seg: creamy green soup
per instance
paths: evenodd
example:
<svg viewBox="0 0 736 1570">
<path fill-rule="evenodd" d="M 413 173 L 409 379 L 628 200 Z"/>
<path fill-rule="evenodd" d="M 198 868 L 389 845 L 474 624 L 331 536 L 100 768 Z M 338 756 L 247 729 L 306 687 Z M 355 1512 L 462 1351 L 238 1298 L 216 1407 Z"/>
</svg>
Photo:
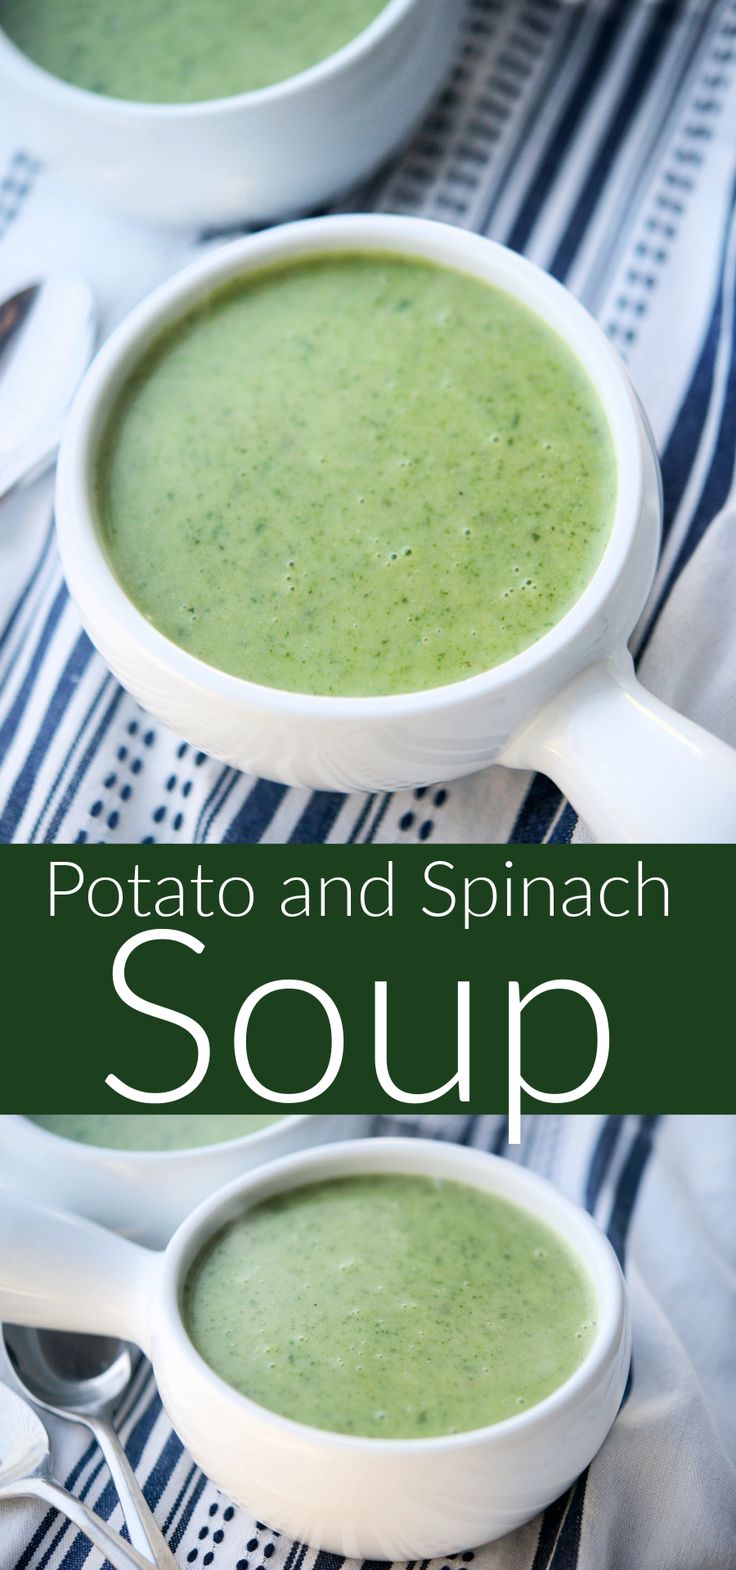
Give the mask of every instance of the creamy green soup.
<svg viewBox="0 0 736 1570">
<path fill-rule="evenodd" d="M 559 337 L 507 294 L 455 271 L 400 257 L 348 253 L 263 272 L 208 297 L 155 343 L 121 389 L 100 446 L 95 505 L 114 571 L 138 607 L 167 637 L 212 666 L 267 685 L 330 696 L 390 694 L 432 687 L 481 672 L 521 651 L 548 631 L 577 599 L 602 558 L 617 496 L 614 457 L 605 415 L 585 373 Z"/>
<path fill-rule="evenodd" d="M 227 1115 L 168 1113 L 117 1114 L 98 1115 L 74 1114 L 31 1115 L 30 1120 L 51 1132 L 84 1144 L 111 1149 L 138 1151 L 162 1151 L 193 1148 L 236 1139 L 252 1134 L 281 1120 L 282 1114 Z"/>
<path fill-rule="evenodd" d="M 596 1308 L 592 1283 L 563 1239 L 519 1207 L 460 1183 L 402 1176 L 358 1176 L 319 1183 L 258 1205 L 221 1231 L 195 1263 L 185 1287 L 183 1310 L 188 1333 L 203 1358 L 229 1385 L 273 1411 L 320 1428 L 372 1437 L 412 1438 L 463 1431 L 498 1422 L 534 1405 L 562 1384 L 579 1365 L 594 1339 Z"/>
<path fill-rule="evenodd" d="M 162 103 L 179 103 L 217 99 L 272 85 L 317 64 L 362 32 L 385 7 L 386 0 L 0 0 L 0 24 L 14 43 L 35 62 L 62 79 L 90 91 L 122 99 Z"/>
</svg>

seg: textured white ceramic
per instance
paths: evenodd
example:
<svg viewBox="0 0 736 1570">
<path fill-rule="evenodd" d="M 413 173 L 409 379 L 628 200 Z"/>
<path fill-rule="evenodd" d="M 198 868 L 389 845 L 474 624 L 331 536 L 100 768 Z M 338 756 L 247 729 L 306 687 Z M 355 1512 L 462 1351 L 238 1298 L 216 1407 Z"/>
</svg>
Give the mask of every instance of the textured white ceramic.
<svg viewBox="0 0 736 1570">
<path fill-rule="evenodd" d="M 342 215 L 281 226 L 223 247 L 165 284 L 136 309 L 102 349 L 79 391 L 62 447 L 56 492 L 59 540 L 67 581 L 89 634 L 121 681 L 146 708 L 201 749 L 240 768 L 291 784 L 342 791 L 397 789 L 453 779 L 497 761 L 523 768 L 541 768 L 559 783 L 599 840 L 642 842 L 736 839 L 736 752 L 661 704 L 637 683 L 626 644 L 650 590 L 657 557 L 661 517 L 660 475 L 651 436 L 622 363 L 596 323 L 561 285 L 520 256 L 477 235 L 437 222 L 380 214 Z M 454 267 L 503 288 L 530 307 L 564 338 L 587 370 L 606 409 L 617 460 L 618 498 L 610 540 L 595 575 L 572 608 L 551 631 L 519 655 L 486 673 L 431 690 L 382 698 L 328 698 L 287 692 L 235 678 L 199 661 L 159 633 L 129 600 L 108 563 L 93 516 L 92 481 L 97 441 L 119 384 L 155 334 L 216 285 L 278 260 L 353 249 L 415 255 Z"/>
<path fill-rule="evenodd" d="M 224 99 L 184 105 L 150 105 L 108 98 L 74 87 L 35 65 L 0 30 L 0 95 L 5 116 L 36 154 L 108 204 L 154 222 L 190 227 L 221 226 L 270 221 L 321 205 L 369 174 L 408 136 L 443 83 L 455 48 L 461 0 L 389 0 L 371 25 L 338 52 L 303 73 L 264 89 Z"/>
<path fill-rule="evenodd" d="M 615 1254 L 595 1223 L 547 1182 L 514 1163 L 445 1142 L 401 1139 L 354 1141 L 290 1157 L 261 1169 L 205 1202 L 179 1229 L 163 1256 L 154 1254 L 81 1220 L 46 1210 L 19 1196 L 0 1195 L 0 1319 L 114 1335 L 134 1340 L 151 1356 L 162 1397 L 173 1424 L 190 1453 L 226 1494 L 278 1529 L 312 1545 L 343 1555 L 384 1561 L 443 1556 L 499 1537 L 540 1511 L 570 1484 L 598 1450 L 615 1418 L 623 1394 L 630 1358 L 630 1330 L 625 1287 Z M 179 1307 L 183 1284 L 193 1260 L 212 1233 L 249 1205 L 294 1187 L 340 1175 L 370 1172 L 420 1174 L 462 1181 L 520 1204 L 563 1235 L 589 1271 L 598 1301 L 597 1337 L 582 1364 L 564 1385 L 536 1406 L 494 1426 L 452 1436 L 410 1441 L 365 1439 L 318 1430 L 266 1411 L 228 1387 L 195 1352 L 182 1324 Z"/>
<path fill-rule="evenodd" d="M 122 1233 L 150 1247 L 164 1247 L 183 1219 L 213 1192 L 264 1163 L 316 1145 L 366 1132 L 369 1119 L 325 1114 L 293 1114 L 245 1137 L 201 1147 L 157 1152 L 108 1149 L 84 1144 L 50 1132 L 23 1115 L 0 1115 L 0 1184 L 68 1209 Z"/>
</svg>

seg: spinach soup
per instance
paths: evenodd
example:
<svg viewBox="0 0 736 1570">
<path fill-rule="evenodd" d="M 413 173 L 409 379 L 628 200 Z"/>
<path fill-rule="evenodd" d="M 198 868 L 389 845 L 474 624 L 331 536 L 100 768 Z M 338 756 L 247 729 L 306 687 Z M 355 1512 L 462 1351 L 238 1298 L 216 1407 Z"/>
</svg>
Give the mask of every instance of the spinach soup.
<svg viewBox="0 0 736 1570">
<path fill-rule="evenodd" d="M 172 1113 L 116 1114 L 63 1114 L 31 1115 L 30 1120 L 51 1132 L 81 1143 L 104 1148 L 133 1151 L 167 1151 L 199 1147 L 232 1140 L 252 1134 L 281 1120 L 284 1115 L 276 1114 L 228 1115 Z"/>
<path fill-rule="evenodd" d="M 58 77 L 86 90 L 125 100 L 158 103 L 181 103 L 218 99 L 266 87 L 306 70 L 347 44 L 374 20 L 388 0 L 174 0 L 25 0 L 0 0 L 0 25 L 15 44 L 36 63 Z"/>
<path fill-rule="evenodd" d="M 606 417 L 586 373 L 560 338 L 512 296 L 467 275 L 408 257 L 360 253 L 328 255 L 253 274 L 208 296 L 157 340 L 125 381 L 103 432 L 96 469 L 96 510 L 111 564 L 131 599 L 161 632 L 209 665 L 265 685 L 327 695 L 384 695 L 429 688 L 479 673 L 520 652 L 554 626 L 579 596 L 599 564 L 611 527 L 616 495 L 615 461 Z"/>
<path fill-rule="evenodd" d="M 272 1411 L 323 1429 L 369 1437 L 414 1438 L 470 1430 L 517 1415 L 557 1389 L 578 1367 L 594 1340 L 596 1306 L 592 1282 L 565 1240 L 527 1212 L 501 1198 L 457 1182 L 410 1176 L 363 1175 L 336 1179 L 293 1190 L 247 1210 L 214 1238 L 195 1262 L 184 1288 L 183 1314 L 190 1338 L 202 1357 L 229 1385 Z"/>
</svg>

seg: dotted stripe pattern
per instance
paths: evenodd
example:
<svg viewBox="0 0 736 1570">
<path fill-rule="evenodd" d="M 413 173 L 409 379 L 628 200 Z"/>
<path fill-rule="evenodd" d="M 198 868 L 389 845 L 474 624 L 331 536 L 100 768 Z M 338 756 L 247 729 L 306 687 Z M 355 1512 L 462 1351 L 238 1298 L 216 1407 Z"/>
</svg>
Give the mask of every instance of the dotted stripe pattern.
<svg viewBox="0 0 736 1570">
<path fill-rule="evenodd" d="M 470 0 L 459 56 L 446 89 L 415 143 L 382 194 L 382 208 L 422 214 L 431 205 L 434 216 L 462 226 L 469 221 L 473 201 L 481 185 L 487 184 L 503 137 L 531 89 L 533 73 L 548 44 L 553 25 L 550 14 L 560 9 L 557 0 L 527 0 L 512 12 L 511 25 L 499 40 L 500 24 L 508 18 L 508 7 L 500 0 Z"/>
<path fill-rule="evenodd" d="M 95 825 L 95 838 L 102 827 L 113 831 L 118 827 L 122 807 L 133 798 L 137 782 L 143 771 L 147 754 L 155 747 L 158 729 L 146 717 L 127 719 L 124 728 L 125 740 L 121 740 L 115 750 L 117 767 L 109 771 L 102 780 L 100 792 L 93 800 L 89 808 L 90 829 L 80 829 L 76 843 L 84 843 L 92 837 L 91 827 Z M 186 806 L 194 785 L 194 776 L 189 770 L 195 770 L 207 762 L 207 755 L 190 747 L 185 741 L 176 746 L 176 758 L 182 769 L 167 775 L 163 785 L 163 798 L 151 811 L 152 831 L 142 838 L 142 843 L 155 843 L 155 829 L 165 829 L 171 838 L 181 835 L 186 823 Z"/>
<path fill-rule="evenodd" d="M 624 360 L 629 355 L 640 336 L 653 293 L 657 289 L 688 216 L 688 209 L 696 184 L 698 171 L 702 168 L 725 106 L 726 95 L 731 87 L 736 66 L 736 6 L 731 5 L 708 50 L 694 86 L 689 103 L 650 200 L 643 211 L 631 248 L 631 260 L 624 274 L 625 288 L 616 300 L 614 310 L 604 323 L 605 329 Z"/>
<path fill-rule="evenodd" d="M 41 162 L 24 149 L 14 152 L 5 174 L 0 182 L 0 240 L 3 239 L 11 225 L 17 220 L 41 169 Z"/>
<path fill-rule="evenodd" d="M 208 1568 L 214 1561 L 217 1548 L 224 1542 L 236 1514 L 233 1505 L 222 1506 L 218 1501 L 212 1501 L 207 1508 L 206 1517 L 197 1529 L 197 1542 L 186 1554 L 186 1564 L 193 1565 L 198 1563 Z M 266 1570 L 269 1561 L 276 1551 L 276 1543 L 280 1535 L 260 1522 L 255 1522 L 256 1535 L 251 1535 L 244 1544 L 243 1552 L 236 1562 L 236 1570 Z M 238 1530 L 240 1522 L 236 1521 L 234 1531 Z M 228 1549 L 232 1553 L 232 1545 L 228 1543 Z"/>
</svg>

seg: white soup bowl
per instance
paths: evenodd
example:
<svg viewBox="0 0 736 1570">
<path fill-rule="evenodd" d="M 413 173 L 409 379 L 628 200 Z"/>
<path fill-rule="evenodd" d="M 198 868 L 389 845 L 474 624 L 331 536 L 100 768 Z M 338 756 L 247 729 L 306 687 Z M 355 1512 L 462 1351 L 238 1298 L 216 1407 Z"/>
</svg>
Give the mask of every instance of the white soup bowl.
<svg viewBox="0 0 736 1570">
<path fill-rule="evenodd" d="M 522 257 L 475 234 L 431 221 L 375 213 L 308 220 L 257 234 L 212 252 L 155 291 L 113 334 L 88 372 L 74 405 L 61 448 L 56 500 L 59 541 L 67 582 L 90 636 L 124 686 L 152 713 L 202 750 L 247 771 L 290 784 L 336 791 L 400 789 L 451 780 L 495 762 L 542 770 L 556 780 L 600 841 L 736 841 L 736 752 L 647 693 L 637 682 L 627 644 L 653 582 L 662 516 L 659 467 L 646 421 L 621 361 L 595 321 L 559 283 Z M 351 251 L 417 257 L 458 270 L 510 293 L 562 337 L 587 373 L 607 415 L 617 468 L 617 496 L 611 532 L 599 565 L 578 599 L 553 628 L 518 655 L 478 675 L 426 690 L 382 697 L 329 697 L 286 691 L 236 677 L 204 663 L 159 632 L 129 598 L 108 560 L 94 509 L 94 472 L 100 437 L 121 385 L 156 336 L 215 288 L 260 268 L 298 259 Z"/>
<path fill-rule="evenodd" d="M 150 1355 L 165 1408 L 188 1451 L 224 1493 L 278 1530 L 332 1553 L 372 1560 L 420 1559 L 450 1554 L 499 1537 L 532 1517 L 563 1492 L 593 1457 L 617 1417 L 631 1358 L 626 1286 L 611 1246 L 591 1218 L 544 1180 L 511 1162 L 460 1146 L 418 1139 L 350 1141 L 287 1158 L 262 1168 L 210 1198 L 181 1225 L 164 1254 L 154 1254 L 82 1220 L 42 1208 L 20 1196 L 0 1195 L 0 1319 L 47 1328 L 114 1335 L 135 1341 Z M 596 1338 L 579 1367 L 564 1384 L 536 1405 L 494 1425 L 464 1433 L 413 1440 L 361 1438 L 318 1429 L 273 1413 L 230 1388 L 196 1352 L 181 1319 L 182 1292 L 190 1270 L 205 1243 L 224 1225 L 258 1202 L 313 1182 L 364 1173 L 412 1174 L 459 1181 L 514 1202 L 562 1235 L 589 1274 L 597 1302 Z"/>
</svg>

